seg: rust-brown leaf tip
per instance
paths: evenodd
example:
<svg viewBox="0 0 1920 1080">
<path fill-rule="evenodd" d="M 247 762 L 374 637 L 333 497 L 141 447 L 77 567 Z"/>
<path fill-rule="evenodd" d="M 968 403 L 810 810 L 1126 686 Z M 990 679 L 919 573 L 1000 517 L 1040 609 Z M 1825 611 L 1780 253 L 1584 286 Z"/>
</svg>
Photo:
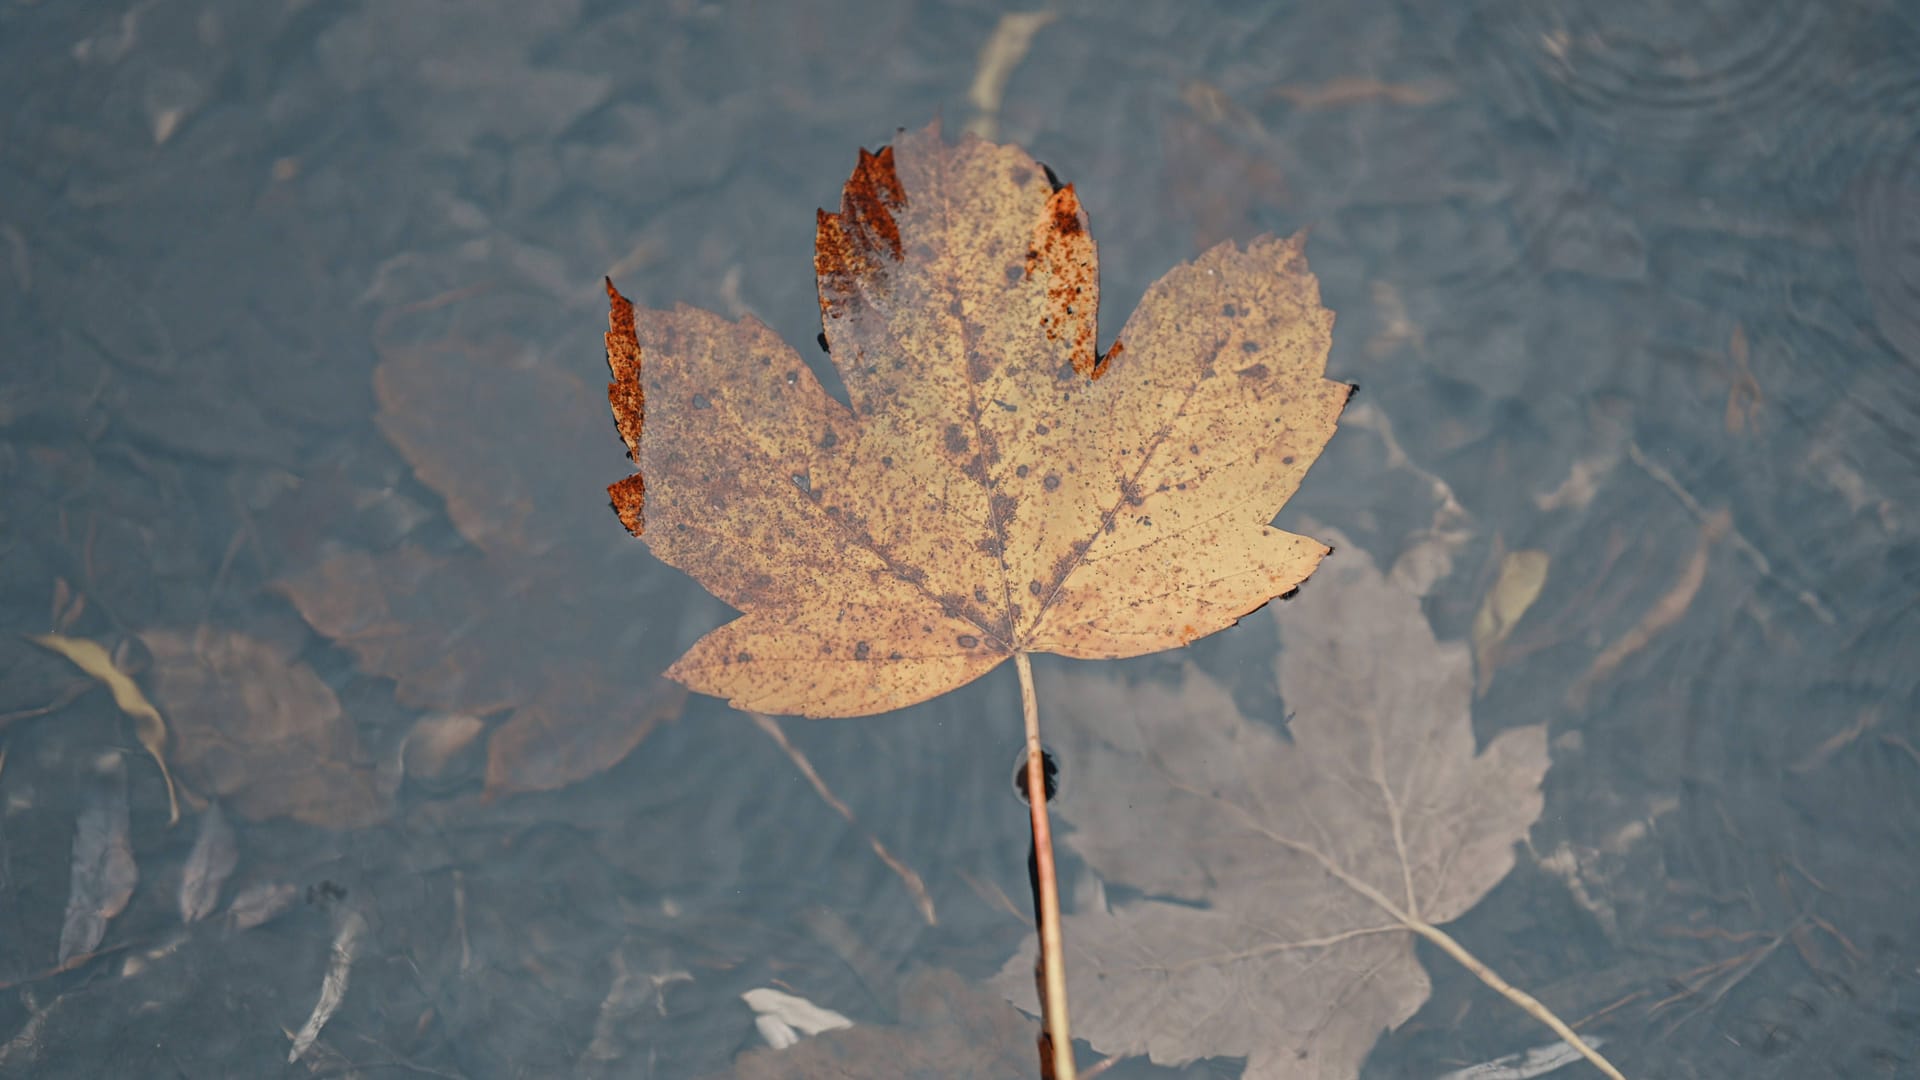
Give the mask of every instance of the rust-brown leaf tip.
<svg viewBox="0 0 1920 1080">
<path fill-rule="evenodd" d="M 609 328 L 605 336 L 607 361 L 612 378 L 608 385 L 608 399 L 619 431 L 628 448 L 630 458 L 636 463 L 644 421 L 644 389 L 640 381 L 642 352 L 637 339 L 634 308 L 607 277 L 604 281 L 609 301 Z M 643 533 L 644 479 L 636 472 L 608 487 L 611 503 L 623 525 L 636 537 Z"/>
</svg>

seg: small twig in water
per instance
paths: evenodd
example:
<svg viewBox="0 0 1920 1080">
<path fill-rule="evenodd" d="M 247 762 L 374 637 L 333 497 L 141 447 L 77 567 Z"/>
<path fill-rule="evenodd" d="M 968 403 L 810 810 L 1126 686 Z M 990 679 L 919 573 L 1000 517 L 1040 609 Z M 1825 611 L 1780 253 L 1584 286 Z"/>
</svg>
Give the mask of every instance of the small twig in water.
<svg viewBox="0 0 1920 1080">
<path fill-rule="evenodd" d="M 913 895 L 924 919 L 929 926 L 938 925 L 935 905 L 922 878 L 911 868 L 892 854 L 878 838 L 861 824 L 850 808 L 834 794 L 803 753 L 788 740 L 777 721 L 759 712 L 748 712 L 755 724 L 779 745 L 824 801 L 851 825 L 865 833 L 868 842 L 878 858 L 899 876 Z"/>
</svg>

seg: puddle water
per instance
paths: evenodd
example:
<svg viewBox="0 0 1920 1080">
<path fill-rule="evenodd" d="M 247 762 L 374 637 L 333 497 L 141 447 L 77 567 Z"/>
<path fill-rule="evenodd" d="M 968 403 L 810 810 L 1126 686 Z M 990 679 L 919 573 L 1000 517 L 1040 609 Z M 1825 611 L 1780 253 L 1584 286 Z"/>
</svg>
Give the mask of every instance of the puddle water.
<svg viewBox="0 0 1920 1080">
<path fill-rule="evenodd" d="M 1030 1024 L 1005 1009 L 990 980 L 1027 940 L 1026 812 L 1007 782 L 1022 727 L 1011 668 L 884 719 L 763 725 L 657 676 L 729 611 L 624 533 L 603 490 L 629 469 L 601 394 L 606 274 L 641 305 L 756 315 L 823 369 L 812 259 L 816 206 L 833 206 L 857 151 L 934 118 L 1024 145 L 1078 191 L 1100 244 L 1103 344 L 1160 274 L 1216 243 L 1309 229 L 1307 253 L 1337 320 L 1328 373 L 1362 389 L 1280 525 L 1337 531 L 1379 566 L 1445 541 L 1419 608 L 1439 640 L 1472 643 L 1476 737 L 1544 723 L 1552 760 L 1541 810 L 1504 881 L 1447 928 L 1466 948 L 1595 1037 L 1629 1077 L 1900 1076 L 1920 1068 L 1920 950 L 1910 912 L 1920 868 L 1920 225 L 1920 20 L 1898 3 L 1417 5 L 1053 4 L 1050 19 L 1004 20 L 992 4 L 474 4 L 0 3 L 0 314 L 9 360 L 0 371 L 0 799 L 0 1073 L 26 1075 L 774 1076 L 809 1059 L 757 1055 L 780 1024 L 741 995 L 775 989 L 850 1019 L 870 1060 L 944 1076 L 1034 1076 Z M 1435 1077 L 1554 1040 L 1433 947 L 1418 948 L 1433 994 L 1367 1057 L 1365 1077 Z M 1041 671 L 1172 686 L 1190 662 L 1275 738 L 1297 704 L 1273 675 L 1281 634 L 1264 612 L 1181 653 L 1093 665 L 1040 657 Z M 169 725 L 162 746 L 71 660 L 25 637 L 86 641 Z M 1152 902 L 1150 891 L 1103 879 L 1067 842 L 1061 860 L 1069 910 Z M 1175 1068 L 1123 1059 L 1107 1076 L 1240 1076 L 1244 1048 Z M 1101 782 L 1066 756 L 1064 806 Z M 173 826 L 163 758 L 184 794 Z M 1169 823 L 1137 822 L 1146 849 Z"/>
</svg>

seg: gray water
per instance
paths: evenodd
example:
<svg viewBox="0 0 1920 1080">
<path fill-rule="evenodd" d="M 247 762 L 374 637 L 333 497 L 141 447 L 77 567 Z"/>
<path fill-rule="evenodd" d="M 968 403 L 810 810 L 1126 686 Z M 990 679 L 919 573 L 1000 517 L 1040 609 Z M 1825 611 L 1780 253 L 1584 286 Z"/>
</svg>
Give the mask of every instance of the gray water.
<svg viewBox="0 0 1920 1080">
<path fill-rule="evenodd" d="M 1329 374 L 1362 385 L 1357 408 L 1280 521 L 1330 523 L 1383 564 L 1410 546 L 1450 490 L 1467 539 L 1426 610 L 1441 637 L 1464 638 L 1507 550 L 1545 551 L 1552 571 L 1473 711 L 1479 736 L 1544 721 L 1555 746 L 1544 811 L 1513 874 L 1452 929 L 1478 955 L 1595 1035 L 1633 1078 L 1920 1075 L 1920 946 L 1912 914 L 1920 844 L 1920 14 L 1900 3 L 1057 4 L 991 110 L 968 98 L 1001 9 L 992 3 L 232 2 L 0 3 L 0 715 L 0 1069 L 31 1076 L 707 1076 L 762 1043 L 739 993 L 779 985 L 869 1025 L 895 1020 L 894 984 L 926 966 L 984 981 L 1025 938 L 1025 815 L 1008 784 L 1021 728 L 1010 670 L 888 719 L 785 725 L 860 824 L 848 825 L 751 721 L 698 697 L 624 756 L 656 673 L 728 612 L 621 531 L 602 490 L 628 468 L 599 396 L 606 273 L 639 302 L 755 314 L 812 357 L 814 207 L 833 205 L 857 150 L 932 119 L 992 125 L 1076 185 L 1101 245 L 1104 341 L 1160 273 L 1217 241 L 1301 230 L 1337 323 Z M 220 747 L 174 769 L 228 792 L 239 857 L 216 910 L 250 887 L 289 887 L 292 906 L 260 927 L 181 919 L 177 895 L 199 819 L 169 828 L 166 785 L 110 696 L 19 635 L 53 630 L 102 643 L 156 696 L 169 642 L 251 642 L 210 688 L 162 701 L 175 725 L 331 718 L 333 741 L 229 760 Z M 1426 1078 L 1551 1038 L 1430 949 L 1433 999 L 1374 1049 L 1365 1076 Z M 110 819 L 123 789 L 137 885 L 90 957 L 58 972 L 78 822 Z M 1274 635 L 1249 623 L 1188 650 L 1256 716 L 1281 717 L 1269 680 Z M 346 996 L 299 1065 L 285 1063 L 343 925 L 364 918 Z M 554 791 L 487 790 L 487 742 L 517 716 L 549 724 L 524 752 L 491 750 Z M 481 721 L 438 768 L 420 762 L 419 720 L 453 714 Z M 868 847 L 868 831 L 927 879 L 937 927 Z M 1170 1071 L 1129 1060 L 1108 1076 L 1238 1076 L 1225 1057 Z M 1118 678 L 1163 678 L 1179 656 L 1109 665 Z"/>
</svg>

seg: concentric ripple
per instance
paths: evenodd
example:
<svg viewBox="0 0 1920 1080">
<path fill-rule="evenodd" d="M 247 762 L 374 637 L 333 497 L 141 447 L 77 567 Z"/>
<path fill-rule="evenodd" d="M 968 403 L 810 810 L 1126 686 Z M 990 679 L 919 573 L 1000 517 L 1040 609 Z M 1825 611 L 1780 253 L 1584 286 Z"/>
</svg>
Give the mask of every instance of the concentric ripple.
<svg viewBox="0 0 1920 1080">
<path fill-rule="evenodd" d="M 1520 84 L 1538 118 L 1557 131 L 1568 126 L 1630 141 L 1770 141 L 1773 134 L 1793 128 L 1790 116 L 1810 111 L 1835 93 L 1834 62 L 1843 42 L 1819 5 L 1757 4 L 1734 0 L 1675 5 L 1639 1 L 1599 5 L 1516 3 L 1483 10 L 1480 27 L 1497 42 L 1495 63 Z"/>
</svg>

